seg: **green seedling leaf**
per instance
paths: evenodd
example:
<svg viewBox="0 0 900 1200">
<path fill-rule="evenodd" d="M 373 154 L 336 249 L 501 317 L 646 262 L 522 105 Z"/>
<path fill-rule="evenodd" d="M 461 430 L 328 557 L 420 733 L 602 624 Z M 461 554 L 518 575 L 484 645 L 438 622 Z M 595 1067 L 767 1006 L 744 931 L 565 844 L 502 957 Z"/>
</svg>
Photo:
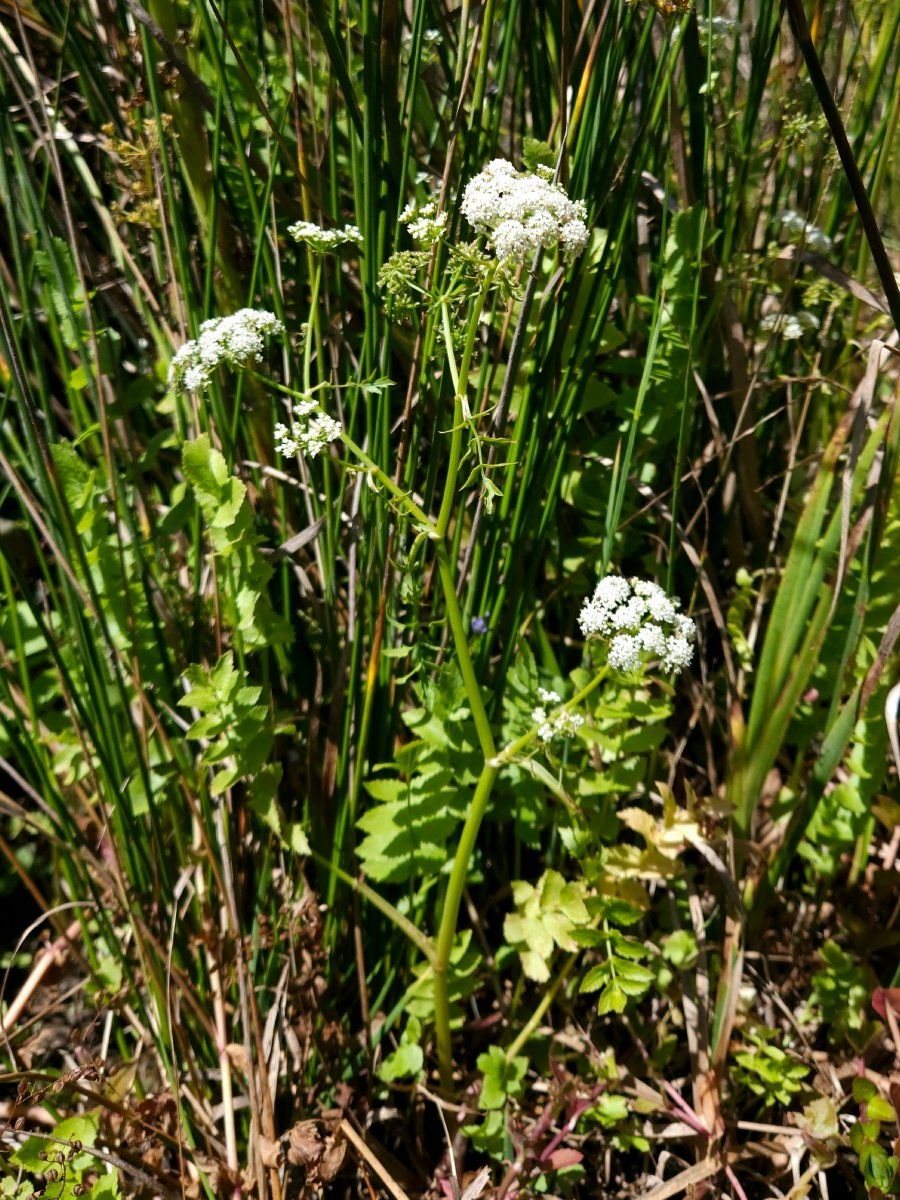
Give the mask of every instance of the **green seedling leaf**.
<svg viewBox="0 0 900 1200">
<path fill-rule="evenodd" d="M 422 1034 L 421 1023 L 415 1016 L 411 1016 L 401 1037 L 399 1047 L 384 1059 L 377 1072 L 380 1078 L 386 1082 L 392 1082 L 398 1079 L 417 1078 L 424 1067 L 424 1053 L 419 1043 Z"/>
<path fill-rule="evenodd" d="M 854 1100 L 859 1104 L 865 1103 L 878 1096 L 878 1089 L 874 1082 L 865 1076 L 855 1076 L 852 1083 L 852 1095 Z"/>
<path fill-rule="evenodd" d="M 687 930 L 678 930 L 664 939 L 662 944 L 661 951 L 663 958 L 677 968 L 688 968 L 696 962 L 698 951 L 696 939 L 692 933 Z"/>
<path fill-rule="evenodd" d="M 522 1084 L 528 1067 L 528 1059 L 524 1056 L 516 1056 L 509 1061 L 501 1047 L 491 1046 L 487 1052 L 478 1056 L 477 1065 L 484 1075 L 479 1104 L 480 1110 L 492 1110 L 502 1108 L 508 1098 L 521 1095 L 523 1088 Z"/>
<path fill-rule="evenodd" d="M 896 1114 L 892 1105 L 887 1100 L 880 1096 L 876 1096 L 867 1101 L 865 1107 L 867 1120 L 883 1122 L 891 1122 L 896 1120 Z"/>
<path fill-rule="evenodd" d="M 601 1096 L 596 1105 L 591 1108 L 591 1114 L 597 1118 L 601 1124 L 608 1127 L 628 1118 L 630 1114 L 626 1098 L 621 1095 L 608 1093 Z"/>
</svg>

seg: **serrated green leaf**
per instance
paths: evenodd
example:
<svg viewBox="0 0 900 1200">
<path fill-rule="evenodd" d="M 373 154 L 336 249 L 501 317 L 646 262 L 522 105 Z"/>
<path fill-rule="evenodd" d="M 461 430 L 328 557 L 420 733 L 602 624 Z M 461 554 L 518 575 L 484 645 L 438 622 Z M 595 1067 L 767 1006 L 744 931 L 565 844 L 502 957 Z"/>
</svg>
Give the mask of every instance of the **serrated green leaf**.
<svg viewBox="0 0 900 1200">
<path fill-rule="evenodd" d="M 550 146 L 544 141 L 525 136 L 522 143 L 522 151 L 523 161 L 526 171 L 534 173 L 536 166 L 542 166 L 555 168 L 557 156 Z"/>
<path fill-rule="evenodd" d="M 601 992 L 598 1002 L 598 1015 L 604 1015 L 611 1012 L 620 1013 L 624 1011 L 627 1003 L 627 997 L 623 989 L 613 982 Z"/>
<path fill-rule="evenodd" d="M 101 1174 L 88 1193 L 89 1200 L 117 1200 L 120 1195 L 118 1172 L 112 1171 Z"/>
<path fill-rule="evenodd" d="M 579 989 L 579 993 L 589 993 L 598 990 L 603 987 L 609 982 L 610 976 L 610 972 L 608 964 L 604 962 L 589 969 L 581 982 Z"/>
<path fill-rule="evenodd" d="M 363 787 L 367 794 L 376 800 L 383 802 L 397 801 L 409 793 L 410 787 L 409 783 L 395 778 L 377 778 L 365 781 Z"/>
<path fill-rule="evenodd" d="M 645 990 L 654 980 L 654 973 L 645 967 L 635 962 L 617 958 L 614 965 L 616 978 L 620 981 L 623 987 L 630 985 L 638 986 L 641 990 Z"/>
</svg>

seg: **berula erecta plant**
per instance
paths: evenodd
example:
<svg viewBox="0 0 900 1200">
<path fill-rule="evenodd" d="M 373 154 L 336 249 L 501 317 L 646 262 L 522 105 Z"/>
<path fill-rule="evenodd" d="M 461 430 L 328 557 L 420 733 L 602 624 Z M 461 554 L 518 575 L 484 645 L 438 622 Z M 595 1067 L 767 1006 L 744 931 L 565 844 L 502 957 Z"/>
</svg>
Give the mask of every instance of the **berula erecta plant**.
<svg viewBox="0 0 900 1200">
<path fill-rule="evenodd" d="M 48 2 L 0 10 L 0 893 L 33 905 L 4 949 L 3 1195 L 184 1196 L 405 1195 L 560 1195 L 682 1194 L 705 1186 L 737 1196 L 896 1192 L 891 1099 L 896 822 L 885 710 L 896 659 L 897 456 L 892 311 L 900 13 L 824 0 L 807 28 L 801 3 L 503 5 L 279 5 Z"/>
</svg>

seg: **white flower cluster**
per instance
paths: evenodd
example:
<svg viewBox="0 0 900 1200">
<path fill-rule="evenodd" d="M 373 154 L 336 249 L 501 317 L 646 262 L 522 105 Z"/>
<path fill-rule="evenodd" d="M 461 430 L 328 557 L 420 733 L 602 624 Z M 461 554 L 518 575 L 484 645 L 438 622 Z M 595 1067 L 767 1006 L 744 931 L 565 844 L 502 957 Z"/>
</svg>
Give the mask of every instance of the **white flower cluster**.
<svg viewBox="0 0 900 1200">
<path fill-rule="evenodd" d="M 677 611 L 679 604 L 677 600 L 670 599 L 657 583 L 637 579 L 629 580 L 619 576 L 607 576 L 598 583 L 592 596 L 583 606 L 578 620 L 585 639 L 602 638 L 609 641 L 607 660 L 611 667 L 625 673 L 637 672 L 648 660 L 659 659 L 667 672 L 686 668 L 692 660 L 696 631 L 692 621 Z"/>
<path fill-rule="evenodd" d="M 276 424 L 274 430 L 275 447 L 285 458 L 303 455 L 314 458 L 331 443 L 339 439 L 342 431 L 339 422 L 322 413 L 316 401 L 311 399 L 307 399 L 295 404 L 293 411 L 299 422 L 290 429 L 282 423 Z"/>
<path fill-rule="evenodd" d="M 795 313 L 785 313 L 777 312 L 765 314 L 760 323 L 760 329 L 765 332 L 774 332 L 786 340 L 799 340 L 808 332 L 813 332 L 819 330 L 820 322 L 815 315 L 806 311 L 802 311 Z"/>
<path fill-rule="evenodd" d="M 495 249 L 498 260 L 524 263 L 540 248 L 560 247 L 567 262 L 581 255 L 588 240 L 587 213 L 584 201 L 571 201 L 561 186 L 552 182 L 552 170 L 539 167 L 535 174 L 519 173 L 508 161 L 496 159 L 471 180 L 464 191 L 461 207 L 463 214 L 479 233 L 487 234 Z"/>
<path fill-rule="evenodd" d="M 287 232 L 296 242 L 309 244 L 312 249 L 323 253 L 332 251 L 344 244 L 351 243 L 361 246 L 363 242 L 363 235 L 356 225 L 347 225 L 341 230 L 326 230 L 308 221 L 299 221 L 288 227 Z"/>
<path fill-rule="evenodd" d="M 437 202 L 432 201 L 418 208 L 413 202 L 407 206 L 399 217 L 400 222 L 407 225 L 410 235 L 414 241 L 425 244 L 432 245 L 438 241 L 445 231 L 448 220 L 447 211 L 437 212 Z"/>
<path fill-rule="evenodd" d="M 561 698 L 555 691 L 539 688 L 538 693 L 541 705 L 534 708 L 531 715 L 533 722 L 538 725 L 537 735 L 542 742 L 549 743 L 555 736 L 568 739 L 573 737 L 584 723 L 584 719 L 580 714 L 561 711 L 552 717 L 548 717 L 547 706 L 559 705 Z"/>
<path fill-rule="evenodd" d="M 201 324 L 199 337 L 184 344 L 177 352 L 170 363 L 168 375 L 169 386 L 181 391 L 200 391 L 209 385 L 213 373 L 220 364 L 226 363 L 232 366 L 242 366 L 249 360 L 261 361 L 265 335 L 281 333 L 285 328 L 271 312 L 243 309 L 227 317 L 209 319 Z"/>
<path fill-rule="evenodd" d="M 777 219 L 783 232 L 796 242 L 803 242 L 808 249 L 823 255 L 828 254 L 833 248 L 833 240 L 816 226 L 803 218 L 800 214 L 793 210 L 786 210 L 778 215 Z"/>
</svg>

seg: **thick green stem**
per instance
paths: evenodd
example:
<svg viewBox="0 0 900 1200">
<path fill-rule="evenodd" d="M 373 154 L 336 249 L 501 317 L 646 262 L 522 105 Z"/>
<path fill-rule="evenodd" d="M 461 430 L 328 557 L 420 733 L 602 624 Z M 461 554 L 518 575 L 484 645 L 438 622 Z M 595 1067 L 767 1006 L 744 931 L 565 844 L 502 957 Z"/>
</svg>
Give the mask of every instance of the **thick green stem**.
<svg viewBox="0 0 900 1200">
<path fill-rule="evenodd" d="M 341 433 L 341 441 L 368 470 L 379 486 L 390 492 L 399 505 L 413 517 L 427 536 L 433 538 L 437 536 L 432 521 L 404 490 L 397 485 L 348 435 Z"/>
<path fill-rule="evenodd" d="M 467 330 L 462 359 L 458 371 L 454 360 L 452 328 L 449 308 L 446 301 L 442 301 L 442 321 L 448 366 L 455 389 L 450 451 L 441 507 L 437 523 L 437 531 L 440 538 L 445 536 L 452 514 L 462 447 L 463 428 L 470 423 L 471 417 L 466 397 L 470 369 L 483 306 L 493 284 L 495 269 L 487 271 L 481 291 L 476 299 Z"/>
<path fill-rule="evenodd" d="M 440 579 L 445 598 L 448 619 L 457 654 L 461 674 L 476 726 L 480 746 L 485 759 L 489 763 L 495 758 L 496 750 L 490 724 L 472 663 L 460 607 L 455 592 L 455 581 L 446 545 L 438 543 L 436 556 Z"/>
<path fill-rule="evenodd" d="M 434 963 L 434 993 L 437 1048 L 441 1084 L 446 1090 L 451 1087 L 453 1066 L 450 1021 L 449 976 L 450 960 L 455 940 L 459 910 L 467 877 L 469 863 L 499 769 L 490 758 L 486 763 L 479 778 L 458 846 L 443 905 Z"/>
</svg>

